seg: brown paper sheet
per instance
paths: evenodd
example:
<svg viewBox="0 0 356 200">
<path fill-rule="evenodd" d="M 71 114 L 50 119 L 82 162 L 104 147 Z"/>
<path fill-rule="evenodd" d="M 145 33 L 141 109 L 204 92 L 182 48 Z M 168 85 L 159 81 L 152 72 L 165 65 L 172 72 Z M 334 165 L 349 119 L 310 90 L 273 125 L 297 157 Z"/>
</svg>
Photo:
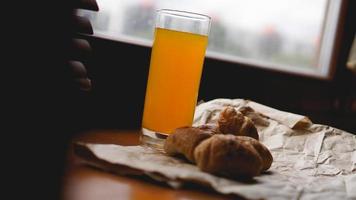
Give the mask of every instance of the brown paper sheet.
<svg viewBox="0 0 356 200">
<path fill-rule="evenodd" d="M 163 181 L 176 188 L 187 182 L 192 182 L 209 186 L 216 191 L 223 194 L 234 194 L 251 199 L 312 199 L 356 199 L 356 135 L 328 126 L 312 123 L 307 117 L 277 110 L 251 101 L 240 99 L 216 99 L 197 106 L 194 121 L 195 125 L 215 122 L 220 111 L 226 106 L 233 106 L 251 118 L 259 131 L 260 141 L 268 147 L 273 155 L 274 161 L 268 173 L 255 177 L 253 181 L 249 183 L 232 180 L 212 175 L 201 171 L 195 166 L 178 159 L 138 146 L 127 146 L 100 144 L 76 144 L 76 153 L 90 164 L 100 168 L 118 173 L 131 174 L 145 174 L 156 180 Z"/>
</svg>

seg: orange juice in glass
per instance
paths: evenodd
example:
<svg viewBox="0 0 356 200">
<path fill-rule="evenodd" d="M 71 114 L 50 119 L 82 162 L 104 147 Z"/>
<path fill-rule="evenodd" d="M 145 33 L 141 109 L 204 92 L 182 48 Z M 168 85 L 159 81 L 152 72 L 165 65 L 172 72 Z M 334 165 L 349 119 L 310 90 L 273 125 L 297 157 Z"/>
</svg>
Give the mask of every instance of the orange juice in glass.
<svg viewBox="0 0 356 200">
<path fill-rule="evenodd" d="M 194 13 L 164 9 L 157 12 L 156 26 L 153 46 L 151 55 L 151 59 L 145 99 L 142 123 L 141 144 L 159 149 L 162 148 L 165 137 L 177 128 L 185 126 L 191 126 L 197 101 L 198 94 L 205 53 L 208 41 L 208 35 L 210 27 L 210 17 Z"/>
</svg>

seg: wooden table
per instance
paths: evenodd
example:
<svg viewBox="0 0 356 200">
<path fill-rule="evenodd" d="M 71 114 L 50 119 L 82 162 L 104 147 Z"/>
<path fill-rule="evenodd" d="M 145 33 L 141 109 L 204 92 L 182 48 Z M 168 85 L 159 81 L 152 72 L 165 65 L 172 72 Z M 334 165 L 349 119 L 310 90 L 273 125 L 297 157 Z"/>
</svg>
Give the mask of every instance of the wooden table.
<svg viewBox="0 0 356 200">
<path fill-rule="evenodd" d="M 73 153 L 71 147 L 69 150 L 68 165 L 64 179 L 63 195 L 65 200 L 108 200 L 112 199 L 133 200 L 149 199 L 156 200 L 209 200 L 236 199 L 236 197 L 227 197 L 200 188 L 188 188 L 175 190 L 163 184 L 137 177 L 121 176 L 104 172 L 86 165 L 81 162 Z M 108 143 L 124 145 L 138 145 L 139 131 L 116 131 L 103 130 L 99 131 L 92 131 L 80 134 L 72 140 L 75 141 L 79 141 L 95 143 Z"/>
</svg>

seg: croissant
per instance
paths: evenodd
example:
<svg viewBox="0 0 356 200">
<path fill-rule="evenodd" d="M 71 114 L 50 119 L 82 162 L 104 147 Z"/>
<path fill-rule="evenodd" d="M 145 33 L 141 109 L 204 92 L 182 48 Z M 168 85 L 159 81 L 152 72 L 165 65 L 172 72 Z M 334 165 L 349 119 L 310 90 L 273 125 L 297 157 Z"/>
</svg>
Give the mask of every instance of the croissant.
<svg viewBox="0 0 356 200">
<path fill-rule="evenodd" d="M 253 123 L 249 118 L 245 116 L 240 112 L 235 110 L 233 107 L 229 106 L 224 109 L 220 114 L 218 119 L 218 123 L 219 131 L 224 134 L 231 134 L 241 136 L 248 136 L 258 140 L 259 138 L 257 130 Z"/>
<path fill-rule="evenodd" d="M 198 144 L 199 144 L 204 140 L 212 136 L 213 132 L 210 130 L 206 130 L 194 127 L 183 127 L 181 128 L 177 128 L 174 132 L 173 134 L 169 135 L 166 139 L 164 146 L 164 151 L 169 155 L 183 155 L 190 161 L 194 163 L 195 161 L 194 154 L 194 150 Z"/>
<path fill-rule="evenodd" d="M 229 134 L 216 134 L 216 128 L 213 126 L 203 126 L 201 127 L 190 127 L 178 128 L 170 135 L 167 138 L 164 145 L 164 149 L 167 154 L 173 156 L 178 155 L 182 155 L 195 164 L 203 171 L 223 176 L 242 177 L 253 177 L 270 168 L 273 158 L 268 149 L 260 142 L 250 137 L 242 136 L 237 136 Z"/>
</svg>

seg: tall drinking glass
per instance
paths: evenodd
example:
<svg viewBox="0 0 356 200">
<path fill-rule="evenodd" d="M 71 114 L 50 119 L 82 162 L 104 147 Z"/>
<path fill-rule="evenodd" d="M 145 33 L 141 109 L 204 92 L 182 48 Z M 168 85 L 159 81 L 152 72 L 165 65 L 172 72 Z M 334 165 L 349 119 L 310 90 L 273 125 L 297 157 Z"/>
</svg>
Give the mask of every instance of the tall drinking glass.
<svg viewBox="0 0 356 200">
<path fill-rule="evenodd" d="M 165 138 L 177 128 L 192 125 L 198 94 L 203 65 L 210 27 L 210 17 L 204 15 L 188 12 L 163 9 L 157 11 L 154 40 L 151 56 L 150 66 L 145 99 L 142 123 L 142 130 L 140 138 L 142 145 L 153 147 L 157 149 L 161 149 Z"/>
</svg>

